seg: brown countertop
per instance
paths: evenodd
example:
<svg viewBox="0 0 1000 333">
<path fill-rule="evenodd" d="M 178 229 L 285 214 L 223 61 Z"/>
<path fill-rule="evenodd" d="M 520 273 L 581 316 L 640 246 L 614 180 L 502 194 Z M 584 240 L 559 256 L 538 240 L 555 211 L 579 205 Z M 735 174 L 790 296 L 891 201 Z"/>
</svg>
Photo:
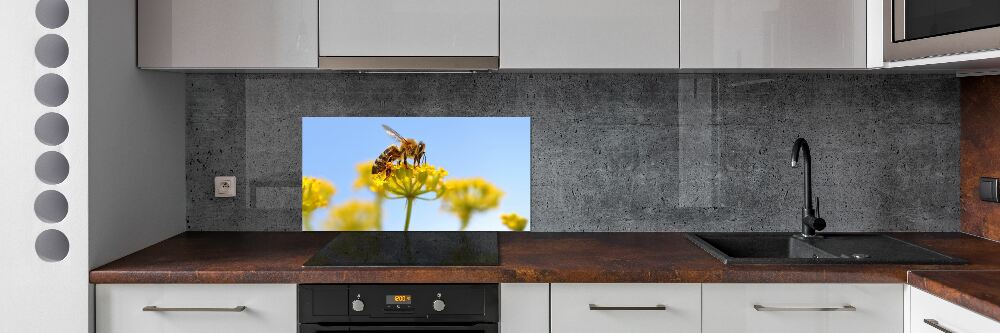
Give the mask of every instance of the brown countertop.
<svg viewBox="0 0 1000 333">
<path fill-rule="evenodd" d="M 681 233 L 500 233 L 500 266 L 485 267 L 301 267 L 303 263 L 334 236 L 335 232 L 186 232 L 96 269 L 89 274 L 91 283 L 478 283 L 523 282 L 773 282 L 905 283 L 909 270 L 1000 270 L 1000 243 L 958 233 L 893 233 L 892 236 L 953 256 L 969 260 L 969 265 L 758 265 L 727 266 L 689 242 Z"/>
<path fill-rule="evenodd" d="M 909 271 L 907 283 L 929 293 L 998 321 L 1000 321 L 1000 270 L 968 271 L 959 271 L 944 270 L 940 271 Z"/>
<path fill-rule="evenodd" d="M 499 233 L 500 265 L 488 267 L 340 267 L 306 268 L 301 265 L 335 236 L 335 232 L 186 232 L 93 270 L 90 274 L 90 283 L 435 283 L 576 282 L 744 283 L 755 282 L 788 283 L 907 283 L 994 319 L 1000 319 L 1000 243 L 960 233 L 889 233 L 894 237 L 967 260 L 968 265 L 749 265 L 727 266 L 694 245 L 680 233 Z"/>
</svg>

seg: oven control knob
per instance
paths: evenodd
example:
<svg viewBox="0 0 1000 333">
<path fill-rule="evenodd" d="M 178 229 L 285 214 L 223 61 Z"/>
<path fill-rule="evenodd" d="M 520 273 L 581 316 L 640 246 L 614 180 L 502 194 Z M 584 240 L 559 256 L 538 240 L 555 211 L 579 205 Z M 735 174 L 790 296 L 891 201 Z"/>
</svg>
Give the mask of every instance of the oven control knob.
<svg viewBox="0 0 1000 333">
<path fill-rule="evenodd" d="M 353 301 L 352 300 L 351 306 L 354 311 L 359 312 L 363 311 L 364 309 L 364 303 L 362 300 L 358 299 Z"/>
<path fill-rule="evenodd" d="M 439 299 L 440 300 L 437 300 L 433 301 L 433 309 L 438 312 L 442 311 L 444 310 L 446 306 L 444 301 Z"/>
</svg>

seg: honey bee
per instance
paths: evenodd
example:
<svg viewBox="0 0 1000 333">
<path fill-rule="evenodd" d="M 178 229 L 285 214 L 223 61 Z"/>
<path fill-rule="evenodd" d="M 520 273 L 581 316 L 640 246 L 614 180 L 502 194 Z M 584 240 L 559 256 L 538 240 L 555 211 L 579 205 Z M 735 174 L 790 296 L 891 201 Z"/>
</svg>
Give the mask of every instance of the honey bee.
<svg viewBox="0 0 1000 333">
<path fill-rule="evenodd" d="M 397 162 L 405 166 L 408 159 L 412 160 L 414 164 L 418 166 L 423 163 L 426 163 L 425 144 L 417 140 L 403 137 L 397 132 L 387 125 L 382 125 L 388 135 L 399 141 L 399 145 L 391 145 L 384 150 L 374 162 L 372 168 L 372 174 L 384 173 L 387 177 L 391 174 L 391 170 L 390 166 Z"/>
</svg>

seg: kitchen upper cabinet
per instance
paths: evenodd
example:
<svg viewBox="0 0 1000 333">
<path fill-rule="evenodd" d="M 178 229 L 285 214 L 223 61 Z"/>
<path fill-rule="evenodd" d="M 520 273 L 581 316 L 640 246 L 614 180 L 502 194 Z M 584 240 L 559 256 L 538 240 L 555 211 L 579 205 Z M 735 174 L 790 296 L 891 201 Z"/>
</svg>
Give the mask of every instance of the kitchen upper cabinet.
<svg viewBox="0 0 1000 333">
<path fill-rule="evenodd" d="M 615 332 L 648 333 L 659 332 L 686 333 L 701 333 L 701 284 L 583 284 L 561 283 L 551 285 L 551 333 L 571 333 L 592 332 L 596 333 Z"/>
<path fill-rule="evenodd" d="M 1000 323 L 942 299 L 916 288 L 910 287 L 910 309 L 909 320 L 910 333 L 939 333 L 943 332 L 964 333 L 987 332 L 1000 332 Z"/>
<path fill-rule="evenodd" d="M 820 333 L 837 332 L 903 332 L 904 309 L 903 304 L 905 286 L 901 284 L 703 284 L 703 333 L 780 332 Z"/>
<path fill-rule="evenodd" d="M 298 331 L 296 288 L 294 284 L 100 284 L 96 286 L 95 301 L 96 333 L 123 333 L 146 332 L 173 333 L 218 333 L 222 332 L 261 333 L 294 333 Z"/>
<path fill-rule="evenodd" d="M 681 0 L 681 68 L 861 68 L 881 66 L 881 24 L 869 23 L 867 13 L 868 7 L 867 2 L 876 2 L 879 16 L 881 1 L 863 0 Z M 869 64 L 870 59 L 878 59 L 878 65 Z"/>
<path fill-rule="evenodd" d="M 651 69 L 678 68 L 679 42 L 679 11 L 678 0 L 503 0 L 500 4 L 500 40 L 501 50 L 500 69 Z"/>
<path fill-rule="evenodd" d="M 138 67 L 145 68 L 181 69 L 246 68 L 317 68 L 317 41 L 318 25 L 316 0 L 138 0 Z"/>
<path fill-rule="evenodd" d="M 319 55 L 325 57 L 495 57 L 499 55 L 499 0 L 319 0 L 320 21 L 319 44 Z"/>
</svg>

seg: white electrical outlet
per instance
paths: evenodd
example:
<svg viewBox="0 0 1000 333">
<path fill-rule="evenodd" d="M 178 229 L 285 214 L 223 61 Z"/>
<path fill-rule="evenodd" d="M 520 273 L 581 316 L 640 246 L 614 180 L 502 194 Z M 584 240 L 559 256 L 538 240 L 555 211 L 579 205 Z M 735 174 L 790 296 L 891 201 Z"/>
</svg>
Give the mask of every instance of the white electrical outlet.
<svg viewBox="0 0 1000 333">
<path fill-rule="evenodd" d="M 236 176 L 220 176 L 215 178 L 215 197 L 236 197 Z"/>
</svg>

